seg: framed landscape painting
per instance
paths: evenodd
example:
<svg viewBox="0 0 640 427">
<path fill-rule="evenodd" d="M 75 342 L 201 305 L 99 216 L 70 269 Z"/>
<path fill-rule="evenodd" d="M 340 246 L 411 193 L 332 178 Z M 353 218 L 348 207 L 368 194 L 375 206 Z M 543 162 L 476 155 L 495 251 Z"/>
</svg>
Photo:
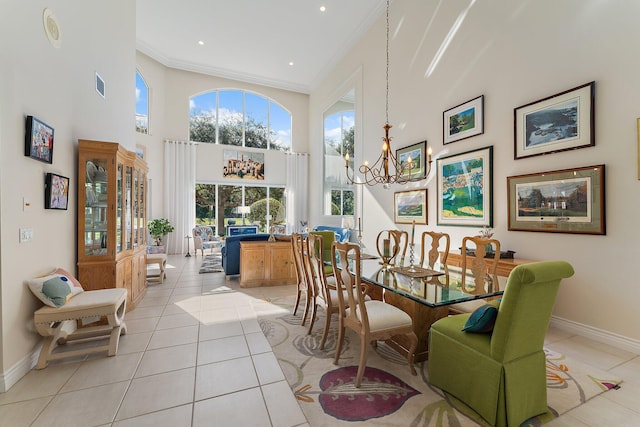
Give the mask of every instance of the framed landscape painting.
<svg viewBox="0 0 640 427">
<path fill-rule="evenodd" d="M 427 141 L 423 141 L 413 145 L 396 150 L 396 160 L 407 170 L 403 170 L 402 177 L 407 180 L 412 181 L 424 179 L 426 175 L 425 160 L 425 153 Z M 407 167 L 408 161 L 411 158 L 412 167 Z"/>
<path fill-rule="evenodd" d="M 522 106 L 514 109 L 514 158 L 518 159 L 535 156 L 582 148 L 595 145 L 594 93 L 595 81 L 580 86 Z"/>
<path fill-rule="evenodd" d="M 492 195 L 492 163 L 493 147 L 491 146 L 443 158 L 437 159 L 437 177 L 438 225 L 470 226 L 479 227 L 492 227 Z"/>
<path fill-rule="evenodd" d="M 509 219 L 508 229 L 516 231 L 530 231 L 587 234 L 605 234 L 605 185 L 604 180 L 605 164 L 585 167 L 507 177 L 508 189 Z"/>
<path fill-rule="evenodd" d="M 483 95 L 459 105 L 448 110 L 443 113 L 443 143 L 446 144 L 484 133 L 484 95 Z"/>
<path fill-rule="evenodd" d="M 394 222 L 398 224 L 412 224 L 414 220 L 416 224 L 427 224 L 427 189 L 419 189 L 421 190 L 416 190 L 396 192 L 394 195 Z"/>
</svg>

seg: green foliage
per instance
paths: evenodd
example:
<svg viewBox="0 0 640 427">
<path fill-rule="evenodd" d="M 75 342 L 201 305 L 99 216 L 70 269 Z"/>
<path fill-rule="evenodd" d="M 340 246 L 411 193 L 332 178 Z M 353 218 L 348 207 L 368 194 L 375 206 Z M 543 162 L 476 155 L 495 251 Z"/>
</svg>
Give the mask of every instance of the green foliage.
<svg viewBox="0 0 640 427">
<path fill-rule="evenodd" d="M 265 198 L 255 202 L 251 206 L 251 210 L 248 217 L 251 223 L 258 222 L 264 227 L 266 226 L 267 208 L 267 199 Z M 285 207 L 277 200 L 273 198 L 269 198 L 269 213 L 273 218 L 270 224 L 278 224 L 284 222 Z"/>
<path fill-rule="evenodd" d="M 150 220 L 147 224 L 150 234 L 155 241 L 156 245 L 161 245 L 163 239 L 166 235 L 174 230 L 174 227 L 170 224 L 169 219 L 161 218 L 157 219 Z"/>
</svg>

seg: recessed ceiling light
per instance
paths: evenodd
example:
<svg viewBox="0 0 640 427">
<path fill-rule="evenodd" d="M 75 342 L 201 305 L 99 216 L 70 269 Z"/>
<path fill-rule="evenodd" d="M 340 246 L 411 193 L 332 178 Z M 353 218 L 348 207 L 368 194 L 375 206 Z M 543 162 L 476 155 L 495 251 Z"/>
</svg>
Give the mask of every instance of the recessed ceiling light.
<svg viewBox="0 0 640 427">
<path fill-rule="evenodd" d="M 293 60 L 292 62 L 291 60 L 289 63 L 289 66 L 293 66 L 294 64 Z"/>
<path fill-rule="evenodd" d="M 204 41 L 200 40 L 199 42 L 198 40 L 198 44 L 202 46 L 203 44 L 204 46 Z"/>
<path fill-rule="evenodd" d="M 325 12 L 326 10 L 326 8 L 323 4 L 321 7 L 320 5 L 320 10 L 321 12 Z"/>
</svg>

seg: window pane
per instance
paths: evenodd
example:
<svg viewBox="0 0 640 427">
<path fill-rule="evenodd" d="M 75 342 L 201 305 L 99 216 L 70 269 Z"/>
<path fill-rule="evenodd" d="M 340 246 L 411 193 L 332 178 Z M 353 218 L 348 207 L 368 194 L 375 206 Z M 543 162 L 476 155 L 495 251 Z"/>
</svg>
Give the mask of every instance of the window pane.
<svg viewBox="0 0 640 427">
<path fill-rule="evenodd" d="M 219 143 L 221 144 L 241 146 L 243 139 L 243 123 L 244 119 L 243 110 L 243 92 L 235 90 L 233 91 L 219 91 L 219 98 L 218 112 L 219 116 Z"/>
<path fill-rule="evenodd" d="M 245 93 L 246 122 L 245 125 L 245 145 L 246 147 L 267 149 L 268 143 L 268 102 L 266 98 L 250 93 Z"/>
<path fill-rule="evenodd" d="M 270 135 L 270 148 L 282 151 L 291 151 L 291 114 L 274 102 L 269 102 Z"/>
<path fill-rule="evenodd" d="M 344 157 L 348 152 L 349 156 L 349 165 L 351 169 L 353 169 L 354 155 L 354 133 L 355 129 L 354 124 L 354 111 L 343 112 L 341 119 L 341 156 Z M 340 173 L 340 182 L 345 185 L 349 185 L 347 178 L 345 173 Z"/>
<path fill-rule="evenodd" d="M 190 111 L 189 138 L 191 141 L 211 143 L 216 143 L 216 92 L 214 91 L 198 95 L 190 98 Z"/>
<path fill-rule="evenodd" d="M 269 202 L 270 200 L 269 208 L 269 212 L 272 217 L 271 224 L 286 224 L 286 204 L 285 189 L 281 187 L 269 187 Z"/>
<path fill-rule="evenodd" d="M 352 191 L 346 190 L 342 192 L 344 193 L 343 194 L 342 215 L 353 215 L 354 213 L 354 192 Z"/>
<path fill-rule="evenodd" d="M 325 172 L 325 184 L 332 187 L 341 182 L 340 176 L 344 173 L 344 160 L 341 153 L 342 149 L 341 138 L 342 138 L 341 119 L 341 114 L 334 114 L 325 118 L 324 127 L 324 132 Z"/>
<path fill-rule="evenodd" d="M 226 230 L 225 226 L 231 221 L 235 224 L 238 224 L 242 221 L 238 221 L 237 218 L 242 216 L 236 213 L 236 208 L 242 204 L 242 187 L 238 186 L 233 186 L 219 185 L 218 194 L 218 230 Z"/>
<path fill-rule="evenodd" d="M 246 216 L 246 223 L 259 225 L 259 231 L 265 231 L 266 222 L 267 200 L 267 187 L 246 187 L 245 189 L 245 206 L 250 206 L 250 211 Z"/>
<path fill-rule="evenodd" d="M 148 134 L 149 132 L 149 97 L 148 86 L 139 72 L 136 72 L 136 131 L 141 133 Z"/>
<path fill-rule="evenodd" d="M 331 193 L 331 215 L 339 215 L 341 214 L 342 198 L 342 192 L 339 190 L 332 190 Z"/>
<path fill-rule="evenodd" d="M 196 214 L 196 224 L 201 225 L 210 225 L 216 227 L 216 208 L 215 185 L 203 184 L 196 184 L 196 204 L 195 208 Z M 220 234 L 217 230 L 215 234 Z"/>
</svg>

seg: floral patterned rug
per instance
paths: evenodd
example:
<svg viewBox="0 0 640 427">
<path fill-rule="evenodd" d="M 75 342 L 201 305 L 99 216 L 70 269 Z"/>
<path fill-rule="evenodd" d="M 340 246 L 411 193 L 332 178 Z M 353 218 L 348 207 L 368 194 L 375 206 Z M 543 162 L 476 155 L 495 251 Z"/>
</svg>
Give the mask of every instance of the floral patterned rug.
<svg viewBox="0 0 640 427">
<path fill-rule="evenodd" d="M 320 309 L 312 334 L 307 336 L 308 322 L 305 327 L 300 326 L 304 306 L 300 308 L 296 316 L 292 316 L 293 298 L 270 300 L 281 308 L 277 314 L 272 313 L 260 316 L 260 324 L 305 415 L 313 427 L 347 425 L 388 426 L 392 425 L 419 426 L 474 426 L 486 424 L 475 412 L 453 397 L 428 384 L 426 362 L 416 364 L 418 376 L 412 376 L 404 358 L 383 343 L 369 349 L 367 366 L 361 388 L 357 390 L 353 384 L 359 358 L 359 338 L 349 330 L 345 336 L 344 351 L 337 366 L 333 364 L 337 326 L 335 318 L 324 350 L 318 349 L 324 325 L 324 311 Z M 549 349 L 545 349 L 547 356 L 547 385 L 549 412 L 526 421 L 525 426 L 541 425 L 578 406 L 597 395 L 619 386 L 622 380 L 611 378 L 607 373 L 570 359 Z"/>
<path fill-rule="evenodd" d="M 201 267 L 199 271 L 200 274 L 218 272 L 223 272 L 224 270 L 222 266 L 222 257 L 221 253 L 216 253 L 212 254 L 207 254 L 204 258 Z"/>
</svg>

